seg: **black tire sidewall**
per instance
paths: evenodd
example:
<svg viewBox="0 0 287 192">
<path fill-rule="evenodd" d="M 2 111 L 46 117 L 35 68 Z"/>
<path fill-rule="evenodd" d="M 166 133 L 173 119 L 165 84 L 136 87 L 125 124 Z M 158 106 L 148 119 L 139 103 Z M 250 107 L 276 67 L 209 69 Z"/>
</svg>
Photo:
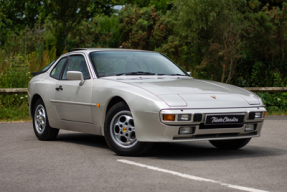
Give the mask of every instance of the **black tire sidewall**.
<svg viewBox="0 0 287 192">
<path fill-rule="evenodd" d="M 48 140 L 51 132 L 51 128 L 52 129 L 49 124 L 48 117 L 47 113 L 46 108 L 43 101 L 40 99 L 38 99 L 35 104 L 33 110 L 33 126 L 34 132 L 36 136 L 39 140 Z M 46 123 L 45 128 L 43 132 L 44 133 L 38 133 L 37 129 L 36 131 L 35 118 L 35 111 L 37 107 L 37 106 L 41 105 L 44 107 L 46 118 Z"/>
</svg>

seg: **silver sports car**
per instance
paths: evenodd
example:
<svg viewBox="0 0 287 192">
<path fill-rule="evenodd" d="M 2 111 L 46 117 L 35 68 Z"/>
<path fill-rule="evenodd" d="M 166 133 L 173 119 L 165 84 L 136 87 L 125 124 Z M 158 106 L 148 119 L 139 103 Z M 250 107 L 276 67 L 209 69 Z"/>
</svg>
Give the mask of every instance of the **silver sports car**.
<svg viewBox="0 0 287 192">
<path fill-rule="evenodd" d="M 160 53 L 147 51 L 118 49 L 77 49 L 63 55 L 39 72 L 33 73 L 34 77 L 29 83 L 28 89 L 29 107 L 30 115 L 33 119 L 34 132 L 39 140 L 52 140 L 56 138 L 60 129 L 76 131 L 104 136 L 109 147 L 119 155 L 140 155 L 149 149 L 154 142 L 185 142 L 203 140 L 209 140 L 212 145 L 224 149 L 237 149 L 246 145 L 252 137 L 259 137 L 266 111 L 261 99 L 253 93 L 238 87 L 213 81 L 195 79 L 182 69 Z"/>
</svg>

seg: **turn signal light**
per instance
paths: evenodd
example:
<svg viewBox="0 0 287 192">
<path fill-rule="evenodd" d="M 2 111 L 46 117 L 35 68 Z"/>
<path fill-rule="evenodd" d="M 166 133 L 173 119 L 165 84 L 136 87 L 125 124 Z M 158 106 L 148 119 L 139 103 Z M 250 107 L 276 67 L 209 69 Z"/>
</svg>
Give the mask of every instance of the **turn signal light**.
<svg viewBox="0 0 287 192">
<path fill-rule="evenodd" d="M 266 112 L 263 112 L 263 118 L 265 118 Z"/>
<path fill-rule="evenodd" d="M 175 121 L 175 115 L 173 114 L 163 114 L 163 120 L 166 121 Z"/>
</svg>

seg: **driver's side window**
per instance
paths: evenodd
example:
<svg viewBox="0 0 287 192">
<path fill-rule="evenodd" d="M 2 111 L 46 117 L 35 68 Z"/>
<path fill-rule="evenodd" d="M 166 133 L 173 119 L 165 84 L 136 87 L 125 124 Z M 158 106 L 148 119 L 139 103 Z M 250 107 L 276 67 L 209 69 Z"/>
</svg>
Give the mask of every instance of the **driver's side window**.
<svg viewBox="0 0 287 192">
<path fill-rule="evenodd" d="M 82 72 L 84 79 L 90 79 L 90 77 L 88 69 L 86 64 L 85 59 L 83 56 L 77 55 L 75 56 L 70 56 L 70 57 L 67 64 L 65 68 L 62 76 L 62 80 L 66 80 L 67 79 L 66 77 L 67 71 L 78 71 Z"/>
</svg>

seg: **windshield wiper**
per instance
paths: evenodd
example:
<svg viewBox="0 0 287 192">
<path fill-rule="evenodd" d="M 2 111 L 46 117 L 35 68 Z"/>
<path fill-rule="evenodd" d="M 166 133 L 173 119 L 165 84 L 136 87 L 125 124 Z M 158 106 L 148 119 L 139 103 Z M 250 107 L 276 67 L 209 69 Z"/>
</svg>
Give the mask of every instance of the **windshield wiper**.
<svg viewBox="0 0 287 192">
<path fill-rule="evenodd" d="M 156 74 L 158 75 L 162 75 L 175 76 L 187 76 L 183 74 Z"/>
<path fill-rule="evenodd" d="M 155 75 L 155 73 L 148 72 L 138 71 L 136 72 L 122 73 L 117 74 L 117 76 L 126 75 Z"/>
</svg>

